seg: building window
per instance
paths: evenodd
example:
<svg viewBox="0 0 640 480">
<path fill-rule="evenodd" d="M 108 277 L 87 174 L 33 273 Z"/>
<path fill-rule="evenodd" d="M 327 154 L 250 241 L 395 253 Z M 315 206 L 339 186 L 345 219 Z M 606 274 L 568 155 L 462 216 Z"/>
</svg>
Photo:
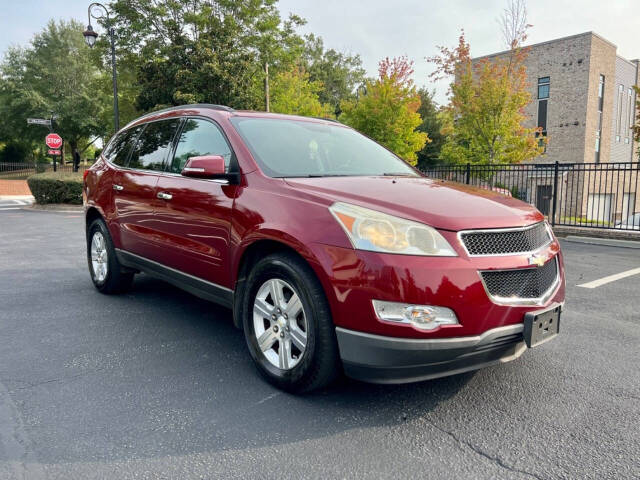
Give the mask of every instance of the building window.
<svg viewBox="0 0 640 480">
<path fill-rule="evenodd" d="M 618 90 L 617 105 L 617 109 L 616 130 L 616 141 L 619 142 L 620 138 L 623 120 L 623 115 L 624 105 L 623 100 L 624 90 L 624 86 L 620 84 Z"/>
<path fill-rule="evenodd" d="M 547 110 L 548 100 L 542 100 L 538 102 L 538 124 L 537 126 L 541 128 L 543 132 L 547 130 Z"/>
<path fill-rule="evenodd" d="M 598 123 L 596 131 L 595 152 L 595 163 L 600 163 L 600 139 L 602 131 L 602 117 L 604 97 L 605 81 L 605 76 L 600 74 L 599 78 L 598 103 Z"/>
<path fill-rule="evenodd" d="M 625 137 L 629 137 L 631 134 L 631 128 L 633 127 L 635 119 L 634 118 L 634 104 L 633 93 L 634 93 L 632 88 L 628 88 L 628 127 L 625 133 Z M 625 142 L 628 143 L 628 141 Z"/>
<path fill-rule="evenodd" d="M 550 84 L 550 77 L 546 76 L 548 77 L 542 77 L 538 79 L 538 99 L 545 99 L 549 98 Z"/>
</svg>

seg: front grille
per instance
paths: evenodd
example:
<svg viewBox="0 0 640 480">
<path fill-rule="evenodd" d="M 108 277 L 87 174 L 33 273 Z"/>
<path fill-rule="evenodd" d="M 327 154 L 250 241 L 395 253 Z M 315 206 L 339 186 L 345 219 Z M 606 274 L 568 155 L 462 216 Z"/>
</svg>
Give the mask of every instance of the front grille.
<svg viewBox="0 0 640 480">
<path fill-rule="evenodd" d="M 550 243 L 552 239 L 544 221 L 531 226 L 521 228 L 491 231 L 490 230 L 476 231 L 470 231 L 461 233 L 460 237 L 470 256 L 483 255 L 505 255 L 532 252 Z"/>
<path fill-rule="evenodd" d="M 506 270 L 489 271 L 481 272 L 482 278 L 489 294 L 494 297 L 507 298 L 534 299 L 538 299 L 544 296 L 555 284 L 558 276 L 557 258 L 554 258 L 541 267 Z"/>
</svg>

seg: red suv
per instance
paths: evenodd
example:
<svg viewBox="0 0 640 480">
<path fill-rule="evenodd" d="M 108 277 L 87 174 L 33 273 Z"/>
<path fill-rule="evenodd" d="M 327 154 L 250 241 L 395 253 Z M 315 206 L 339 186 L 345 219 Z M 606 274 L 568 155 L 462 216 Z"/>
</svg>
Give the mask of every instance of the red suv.
<svg viewBox="0 0 640 480">
<path fill-rule="evenodd" d="M 428 179 L 386 149 L 352 129 L 331 120 L 242 111 L 214 105 L 188 105 L 155 112 L 130 123 L 112 138 L 98 161 L 86 174 L 84 187 L 88 264 L 93 282 L 101 293 L 114 293 L 128 290 L 136 273 L 144 272 L 169 282 L 196 295 L 232 308 L 234 325 L 244 330 L 249 352 L 264 377 L 284 390 L 303 392 L 326 385 L 343 371 L 352 378 L 381 383 L 410 382 L 453 374 L 513 360 L 526 349 L 556 336 L 565 292 L 561 248 L 541 213 L 530 205 L 489 190 Z"/>
</svg>

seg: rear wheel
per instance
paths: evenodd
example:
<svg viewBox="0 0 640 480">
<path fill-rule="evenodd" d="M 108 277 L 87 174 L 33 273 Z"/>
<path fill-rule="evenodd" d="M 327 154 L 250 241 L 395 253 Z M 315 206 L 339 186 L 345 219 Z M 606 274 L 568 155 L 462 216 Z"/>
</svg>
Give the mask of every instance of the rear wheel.
<svg viewBox="0 0 640 480">
<path fill-rule="evenodd" d="M 102 219 L 96 219 L 89 226 L 87 238 L 87 253 L 89 269 L 93 283 L 97 290 L 103 293 L 108 294 L 121 293 L 127 291 L 131 287 L 135 273 L 125 271 L 118 261 L 114 247 L 106 225 Z"/>
<path fill-rule="evenodd" d="M 243 309 L 244 315 L 244 331 L 250 353 L 259 371 L 268 381 L 285 390 L 300 393 L 326 386 L 334 380 L 340 370 L 335 330 L 323 290 L 310 267 L 296 255 L 287 253 L 276 253 L 263 258 L 253 268 L 247 280 Z"/>
</svg>

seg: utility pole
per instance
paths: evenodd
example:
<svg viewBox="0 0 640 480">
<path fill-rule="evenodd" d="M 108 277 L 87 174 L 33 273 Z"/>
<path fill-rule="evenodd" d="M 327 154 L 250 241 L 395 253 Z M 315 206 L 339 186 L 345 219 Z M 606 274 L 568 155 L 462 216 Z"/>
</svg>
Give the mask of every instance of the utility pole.
<svg viewBox="0 0 640 480">
<path fill-rule="evenodd" d="M 265 62 L 265 94 L 266 112 L 270 112 L 270 103 L 269 84 L 269 66 L 268 62 Z"/>
</svg>

